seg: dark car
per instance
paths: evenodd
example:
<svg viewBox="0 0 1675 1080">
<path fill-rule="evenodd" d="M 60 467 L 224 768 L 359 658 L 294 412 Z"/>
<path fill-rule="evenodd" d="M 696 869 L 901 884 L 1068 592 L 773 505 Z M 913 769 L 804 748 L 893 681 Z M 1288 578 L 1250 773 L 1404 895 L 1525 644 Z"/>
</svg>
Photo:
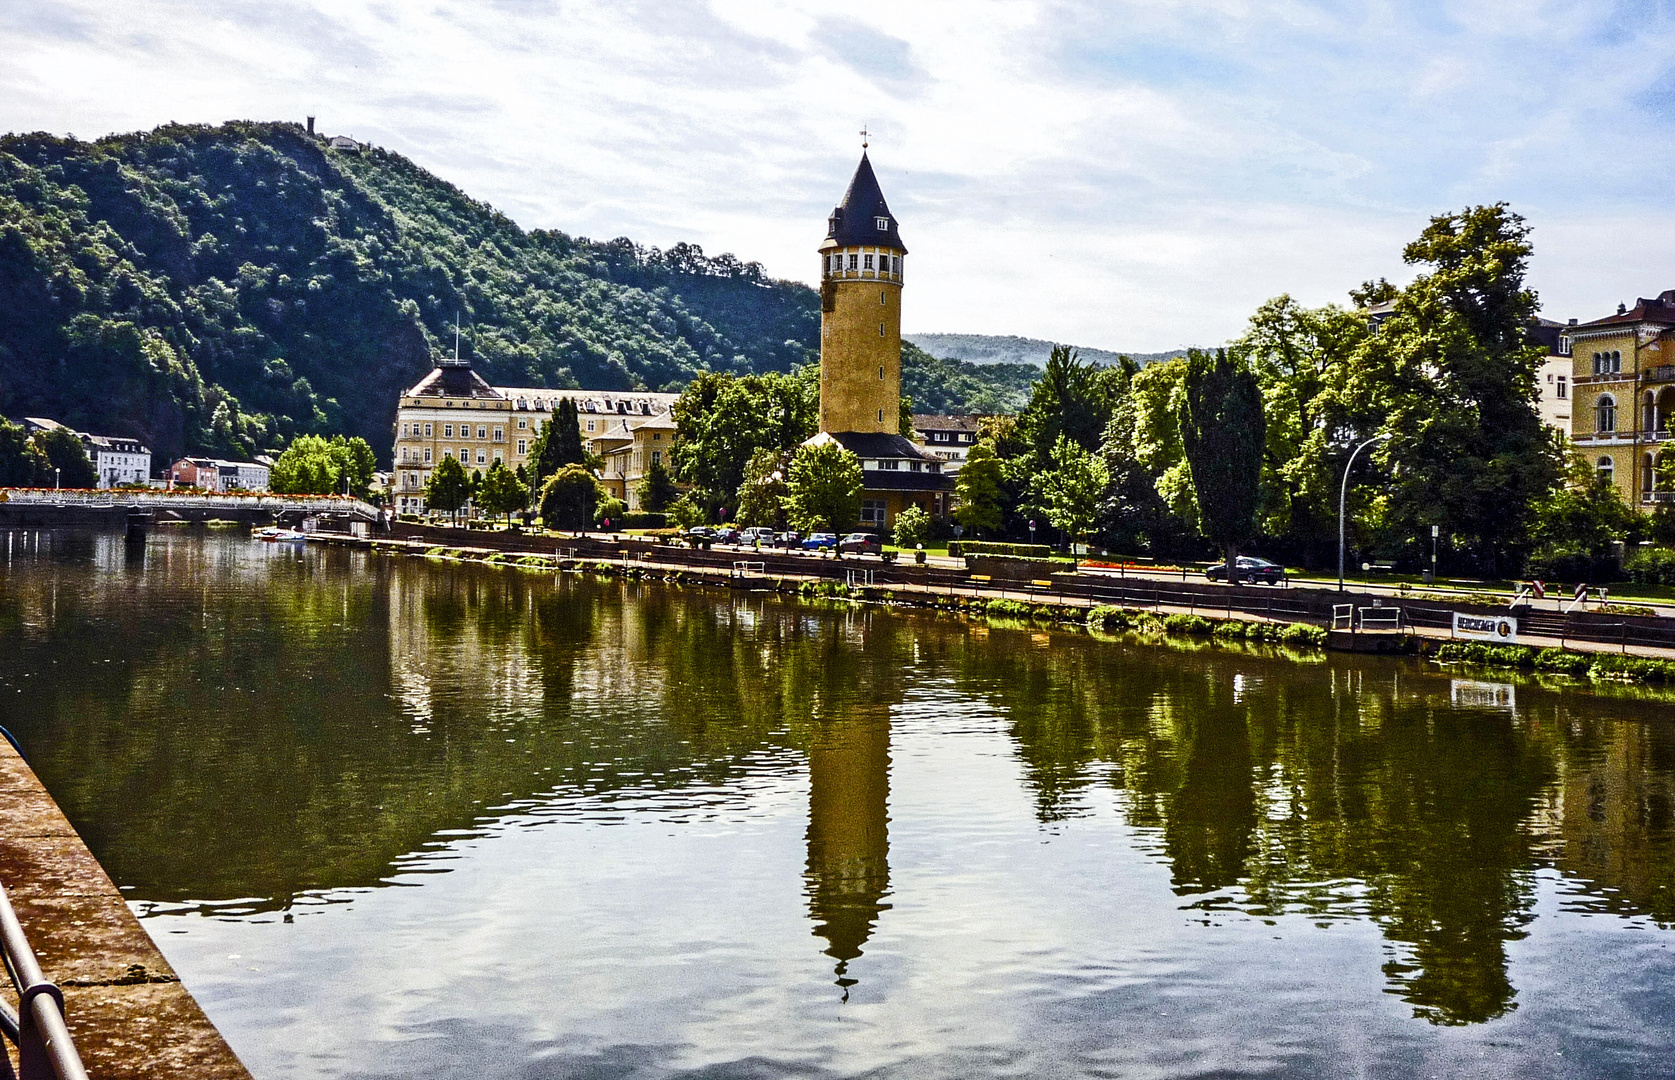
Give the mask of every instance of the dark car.
<svg viewBox="0 0 1675 1080">
<path fill-rule="evenodd" d="M 882 542 L 876 534 L 861 532 L 852 532 L 844 536 L 837 544 L 837 550 L 843 554 L 867 554 L 882 555 Z"/>
<path fill-rule="evenodd" d="M 839 542 L 836 534 L 821 532 L 815 532 L 801 542 L 801 547 L 805 550 L 827 550 L 835 548 Z"/>
<path fill-rule="evenodd" d="M 694 542 L 712 541 L 715 535 L 714 530 L 707 526 L 700 525 L 689 528 L 685 534 L 688 539 Z"/>
<path fill-rule="evenodd" d="M 1237 560 L 1237 573 L 1236 580 L 1254 584 L 1260 583 L 1274 585 L 1284 580 L 1285 571 L 1282 566 L 1257 557 L 1239 556 Z M 1226 565 L 1224 561 L 1206 569 L 1206 577 L 1211 580 L 1223 580 L 1226 576 Z"/>
<path fill-rule="evenodd" d="M 775 535 L 772 542 L 774 546 L 789 550 L 798 547 L 802 541 L 799 533 L 795 531 L 784 531 Z"/>
<path fill-rule="evenodd" d="M 730 526 L 720 526 L 713 531 L 714 542 L 728 544 L 738 544 L 740 540 L 739 530 Z"/>
</svg>

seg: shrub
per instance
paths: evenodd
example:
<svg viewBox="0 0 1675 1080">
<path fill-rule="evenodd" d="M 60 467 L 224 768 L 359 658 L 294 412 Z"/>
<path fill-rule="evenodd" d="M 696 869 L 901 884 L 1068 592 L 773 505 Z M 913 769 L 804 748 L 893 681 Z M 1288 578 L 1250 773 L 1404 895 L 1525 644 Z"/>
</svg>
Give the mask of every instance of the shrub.
<svg viewBox="0 0 1675 1080">
<path fill-rule="evenodd" d="M 952 541 L 949 546 L 949 554 L 955 557 L 966 555 L 992 555 L 1031 558 L 1046 558 L 1054 553 L 1049 545 L 975 541 Z"/>
<path fill-rule="evenodd" d="M 1213 630 L 1212 624 L 1206 619 L 1195 615 L 1181 614 L 1173 614 L 1166 617 L 1163 621 L 1163 627 L 1167 632 L 1202 636 L 1211 634 Z"/>
<path fill-rule="evenodd" d="M 1292 623 L 1279 629 L 1277 640 L 1283 644 L 1321 647 L 1325 645 L 1327 633 L 1325 628 L 1303 623 Z"/>
<path fill-rule="evenodd" d="M 1531 556 L 1527 564 L 1528 576 L 1551 581 L 1609 582 L 1621 578 L 1621 572 L 1614 557 L 1598 556 L 1575 545 L 1558 544 L 1542 548 Z"/>
<path fill-rule="evenodd" d="M 1121 607 L 1110 605 L 1100 605 L 1089 610 L 1086 617 L 1086 624 L 1092 628 L 1107 630 L 1124 630 L 1129 624 L 1128 614 Z"/>
<path fill-rule="evenodd" d="M 668 515 L 664 513 L 636 511 L 623 514 L 619 527 L 625 530 L 629 529 L 642 530 L 664 530 L 668 524 Z"/>
<path fill-rule="evenodd" d="M 911 549 L 925 542 L 929 536 L 931 521 L 929 514 L 917 506 L 909 506 L 898 514 L 894 525 L 893 540 L 897 547 Z"/>
<path fill-rule="evenodd" d="M 1605 654 L 1594 657 L 1587 673 L 1593 678 L 1617 681 L 1666 683 L 1675 682 L 1675 662 L 1615 654 Z"/>
<path fill-rule="evenodd" d="M 1675 585 L 1675 549 L 1664 547 L 1641 547 L 1625 560 L 1624 569 L 1633 582 L 1648 584 Z"/>
<path fill-rule="evenodd" d="M 1027 619 L 1032 615 L 1032 606 L 1025 602 L 1002 598 L 989 600 L 984 613 L 992 617 Z"/>
<path fill-rule="evenodd" d="M 1544 648 L 1537 655 L 1533 664 L 1537 670 L 1581 677 L 1587 676 L 1594 659 L 1586 655 L 1558 648 Z"/>
</svg>

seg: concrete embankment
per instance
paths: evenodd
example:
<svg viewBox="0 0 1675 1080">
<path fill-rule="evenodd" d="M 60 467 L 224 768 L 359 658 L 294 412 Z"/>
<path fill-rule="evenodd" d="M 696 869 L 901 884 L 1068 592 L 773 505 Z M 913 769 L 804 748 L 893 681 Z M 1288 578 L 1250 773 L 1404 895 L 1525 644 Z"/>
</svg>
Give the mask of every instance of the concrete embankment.
<svg viewBox="0 0 1675 1080">
<path fill-rule="evenodd" d="M 0 876 L 47 978 L 63 988 L 69 1030 L 91 1077 L 102 1080 L 174 1077 L 184 1080 L 249 1080 L 248 1072 L 172 970 L 110 880 L 28 765 L 5 740 L 0 743 Z"/>
</svg>

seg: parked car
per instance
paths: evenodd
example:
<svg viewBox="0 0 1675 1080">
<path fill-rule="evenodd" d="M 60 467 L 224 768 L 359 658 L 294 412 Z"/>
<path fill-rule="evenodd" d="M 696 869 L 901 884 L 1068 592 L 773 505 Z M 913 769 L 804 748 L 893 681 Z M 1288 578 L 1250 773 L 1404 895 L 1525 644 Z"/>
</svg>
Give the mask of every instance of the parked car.
<svg viewBox="0 0 1675 1080">
<path fill-rule="evenodd" d="M 713 530 L 713 536 L 714 542 L 728 544 L 739 544 L 741 535 L 738 529 L 729 526 L 720 526 Z"/>
<path fill-rule="evenodd" d="M 753 544 L 772 545 L 775 535 L 772 529 L 764 527 L 751 527 L 743 530 L 740 536 L 740 542 L 746 544 Z"/>
<path fill-rule="evenodd" d="M 801 542 L 801 547 L 805 550 L 827 550 L 835 548 L 838 543 L 838 538 L 835 534 L 823 532 L 815 532 Z"/>
<path fill-rule="evenodd" d="M 1284 580 L 1285 574 L 1284 568 L 1270 561 L 1255 557 L 1239 556 L 1237 560 L 1237 580 L 1253 584 L 1260 583 L 1274 585 Z M 1211 580 L 1222 580 L 1226 577 L 1227 565 L 1223 562 L 1209 567 L 1206 571 L 1206 577 Z"/>
<path fill-rule="evenodd" d="M 788 550 L 798 547 L 801 542 L 801 534 L 795 531 L 784 531 L 777 534 L 773 539 L 774 545 Z"/>
<path fill-rule="evenodd" d="M 862 532 L 852 532 L 844 536 L 839 542 L 837 546 L 838 551 L 843 554 L 869 554 L 882 555 L 883 545 L 877 534 Z"/>
<path fill-rule="evenodd" d="M 685 535 L 690 540 L 696 542 L 710 541 L 714 539 L 714 531 L 708 526 L 699 525 L 689 528 Z"/>
</svg>

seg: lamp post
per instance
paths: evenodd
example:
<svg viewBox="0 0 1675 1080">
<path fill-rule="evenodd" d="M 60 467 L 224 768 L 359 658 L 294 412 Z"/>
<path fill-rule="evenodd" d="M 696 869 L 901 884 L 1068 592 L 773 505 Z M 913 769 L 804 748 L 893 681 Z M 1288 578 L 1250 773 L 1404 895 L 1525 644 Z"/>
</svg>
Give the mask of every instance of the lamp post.
<svg viewBox="0 0 1675 1080">
<path fill-rule="evenodd" d="M 61 467 L 55 467 L 55 492 L 61 490 Z"/>
<path fill-rule="evenodd" d="M 1378 434 L 1363 442 L 1355 448 L 1346 464 L 1340 489 L 1339 538 L 1339 574 L 1338 591 L 1344 591 L 1345 540 L 1345 510 L 1348 478 L 1356 458 L 1362 450 L 1376 442 L 1390 439 L 1390 434 Z"/>
</svg>

